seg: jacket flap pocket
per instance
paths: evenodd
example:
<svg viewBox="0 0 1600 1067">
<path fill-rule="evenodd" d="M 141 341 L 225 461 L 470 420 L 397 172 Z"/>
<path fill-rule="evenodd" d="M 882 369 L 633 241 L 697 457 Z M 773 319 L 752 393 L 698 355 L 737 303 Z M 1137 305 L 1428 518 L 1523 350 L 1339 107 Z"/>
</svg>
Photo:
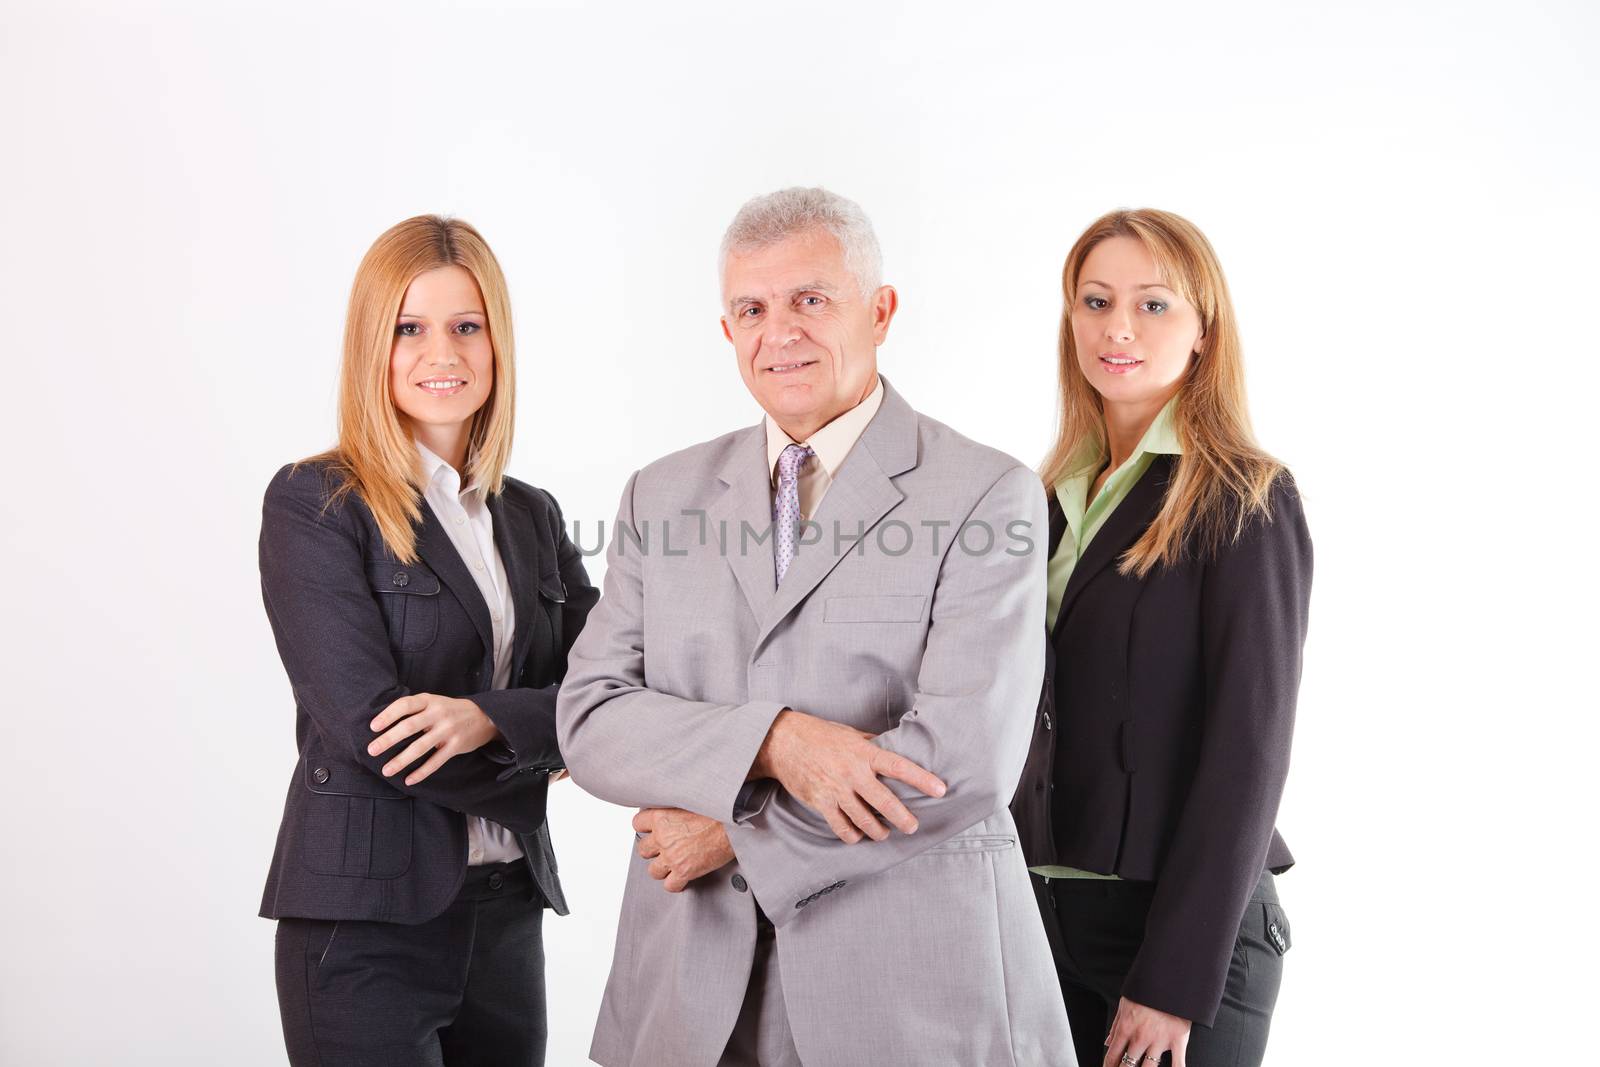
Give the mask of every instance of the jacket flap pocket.
<svg viewBox="0 0 1600 1067">
<path fill-rule="evenodd" d="M 440 591 L 440 580 L 435 574 L 420 564 L 409 565 L 385 560 L 366 560 L 366 570 L 369 583 L 374 592 L 432 596 Z"/>
<path fill-rule="evenodd" d="M 921 621 L 927 598 L 922 595 L 910 596 L 844 596 L 827 598 L 824 608 L 824 622 L 865 623 L 877 622 L 910 623 Z"/>
</svg>

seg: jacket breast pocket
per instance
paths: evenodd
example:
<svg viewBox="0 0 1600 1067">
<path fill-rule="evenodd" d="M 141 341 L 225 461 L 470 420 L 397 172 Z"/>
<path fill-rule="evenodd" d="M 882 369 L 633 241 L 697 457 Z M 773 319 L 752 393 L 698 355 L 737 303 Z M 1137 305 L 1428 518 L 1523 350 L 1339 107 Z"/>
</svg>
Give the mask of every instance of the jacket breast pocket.
<svg viewBox="0 0 1600 1067">
<path fill-rule="evenodd" d="M 824 621 L 831 623 L 914 623 L 922 620 L 927 598 L 922 595 L 908 596 L 839 596 L 827 598 L 824 607 Z"/>
<path fill-rule="evenodd" d="M 436 638 L 439 624 L 440 579 L 423 565 L 381 560 L 367 560 L 366 569 L 369 586 L 381 605 L 391 646 L 401 652 L 419 652 L 430 646 Z"/>
</svg>

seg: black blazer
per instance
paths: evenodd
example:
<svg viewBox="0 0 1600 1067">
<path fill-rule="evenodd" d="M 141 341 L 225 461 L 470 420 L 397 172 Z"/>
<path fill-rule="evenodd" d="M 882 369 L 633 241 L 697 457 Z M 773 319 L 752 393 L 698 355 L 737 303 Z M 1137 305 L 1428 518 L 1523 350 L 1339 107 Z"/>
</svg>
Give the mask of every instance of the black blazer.
<svg viewBox="0 0 1600 1067">
<path fill-rule="evenodd" d="M 1209 1026 L 1215 1019 L 1244 908 L 1265 867 L 1279 873 L 1294 862 L 1274 824 L 1286 776 L 1311 587 L 1312 548 L 1297 491 L 1286 472 L 1272 488 L 1270 521 L 1252 519 L 1239 539 L 1206 559 L 1193 549 L 1175 566 L 1157 569 L 1142 580 L 1120 574 L 1114 564 L 1154 520 L 1176 461 L 1160 456 L 1099 530 L 1070 576 L 1055 627 L 1046 637 L 1050 652 L 1034 741 L 1013 808 L 1029 865 L 1060 865 L 1157 883 L 1142 947 L 1121 992 L 1132 1000 Z M 1051 554 L 1065 530 L 1064 517 L 1051 494 Z"/>
<path fill-rule="evenodd" d="M 510 688 L 492 692 L 493 648 L 490 613 L 469 571 L 426 502 L 417 532 L 418 563 L 401 565 L 385 545 L 370 511 L 354 492 L 329 507 L 334 476 L 320 463 L 283 467 L 265 491 L 259 568 L 267 613 L 296 700 L 298 761 L 292 778 L 261 908 L 262 916 L 422 922 L 444 911 L 464 880 L 467 846 L 465 813 L 490 818 L 517 833 L 535 879 L 551 908 L 567 912 L 545 821 L 548 772 L 562 766 L 555 730 L 555 700 L 569 649 L 598 597 L 549 494 L 511 478 L 488 504 L 515 608 Z M 396 698 L 415 692 L 471 697 L 494 722 L 505 739 L 454 758 L 414 787 L 380 773 L 395 751 L 369 757 L 370 720 Z"/>
</svg>

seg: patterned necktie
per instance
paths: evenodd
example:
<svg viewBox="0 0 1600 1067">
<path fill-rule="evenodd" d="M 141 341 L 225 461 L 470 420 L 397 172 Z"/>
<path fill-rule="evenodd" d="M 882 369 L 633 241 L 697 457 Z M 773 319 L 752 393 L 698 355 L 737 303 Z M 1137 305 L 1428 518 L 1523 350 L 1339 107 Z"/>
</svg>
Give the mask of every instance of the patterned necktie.
<svg viewBox="0 0 1600 1067">
<path fill-rule="evenodd" d="M 807 459 L 815 455 L 811 448 L 792 443 L 783 450 L 778 461 L 778 484 L 774 507 L 776 568 L 777 580 L 781 582 L 796 552 L 796 542 L 801 515 L 798 490 L 798 471 Z"/>
</svg>

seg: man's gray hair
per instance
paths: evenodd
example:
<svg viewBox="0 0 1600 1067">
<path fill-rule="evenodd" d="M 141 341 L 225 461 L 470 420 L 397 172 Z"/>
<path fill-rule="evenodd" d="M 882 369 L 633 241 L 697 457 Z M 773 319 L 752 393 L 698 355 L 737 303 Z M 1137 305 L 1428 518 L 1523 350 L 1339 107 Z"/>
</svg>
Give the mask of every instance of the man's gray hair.
<svg viewBox="0 0 1600 1067">
<path fill-rule="evenodd" d="M 751 199 L 743 205 L 724 234 L 718 260 L 719 278 L 724 274 L 729 254 L 751 251 L 811 230 L 820 229 L 832 235 L 841 246 L 846 266 L 856 279 L 863 298 L 869 298 L 882 284 L 882 260 L 880 248 L 869 219 L 856 203 L 823 188 L 792 187 Z"/>
</svg>

